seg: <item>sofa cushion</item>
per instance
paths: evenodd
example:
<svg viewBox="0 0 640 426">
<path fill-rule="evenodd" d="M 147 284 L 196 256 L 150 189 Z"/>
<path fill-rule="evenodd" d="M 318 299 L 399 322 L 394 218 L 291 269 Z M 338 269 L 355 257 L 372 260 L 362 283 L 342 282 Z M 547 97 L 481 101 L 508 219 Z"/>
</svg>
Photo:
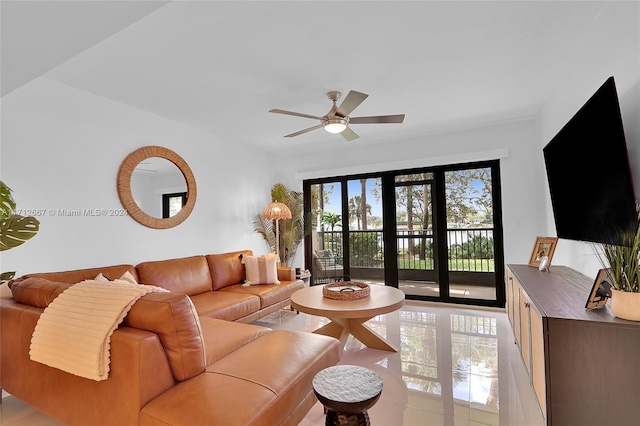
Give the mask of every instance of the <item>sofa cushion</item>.
<svg viewBox="0 0 640 426">
<path fill-rule="evenodd" d="M 152 261 L 140 263 L 136 267 L 139 283 L 158 286 L 167 289 L 172 292 L 177 293 L 186 294 L 190 296 L 210 291 L 212 290 L 212 283 L 207 262 L 204 256 L 194 256 L 190 257 L 158 261 Z"/>
<path fill-rule="evenodd" d="M 284 424 L 282 422 L 269 422 L 269 418 L 262 422 L 264 410 L 276 401 L 277 395 L 271 390 L 257 383 L 222 374 L 208 373 L 203 373 L 192 379 L 173 387 L 152 400 L 141 409 L 139 426 L 189 426 L 193 425 L 212 426 L 271 426 Z M 284 412 L 279 416 L 284 419 Z M 296 396 L 296 402 L 301 398 Z"/>
<path fill-rule="evenodd" d="M 265 285 L 246 286 L 238 285 L 230 286 L 220 290 L 220 293 L 238 293 L 254 295 L 260 298 L 260 309 L 263 309 L 277 303 L 281 302 L 290 298 L 292 293 L 298 290 L 304 288 L 304 282 L 300 280 L 294 281 L 284 281 L 277 285 L 273 284 Z"/>
<path fill-rule="evenodd" d="M 242 262 L 245 266 L 246 272 L 246 278 L 243 285 L 247 286 L 265 284 L 280 284 L 280 280 L 278 278 L 277 259 L 277 255 L 271 253 L 258 257 L 247 255 L 242 255 Z"/>
<path fill-rule="evenodd" d="M 61 272 L 38 273 L 25 275 L 9 283 L 9 287 L 11 288 L 13 284 L 30 277 L 36 277 L 46 279 L 52 281 L 73 284 L 85 280 L 91 280 L 101 273 L 108 279 L 114 279 L 120 277 L 126 272 L 131 273 L 135 280 L 139 282 L 135 267 L 132 265 L 123 264 L 121 265 L 117 265 L 94 268 L 74 270 Z"/>
<path fill-rule="evenodd" d="M 251 250 L 238 251 L 219 254 L 210 254 L 205 256 L 209 267 L 212 281 L 213 290 L 218 290 L 227 286 L 242 283 L 246 280 L 246 273 L 245 266 L 242 262 L 242 255 L 252 256 L 253 254 Z"/>
<path fill-rule="evenodd" d="M 142 408 L 141 425 L 197 424 L 202 425 L 262 425 L 266 426 L 286 424 L 290 415 L 307 395 L 312 394 L 312 380 L 316 373 L 339 362 L 340 344 L 337 339 L 310 333 L 277 330 L 266 334 L 235 350 L 231 355 L 220 359 L 207 367 L 206 372 L 165 392 Z M 184 412 L 191 413 L 187 422 L 184 418 Z"/>
<path fill-rule="evenodd" d="M 247 293 L 236 293 L 215 291 L 211 291 L 197 295 L 191 297 L 199 316 L 204 316 L 226 320 L 234 321 L 256 312 L 260 309 L 260 298 L 255 295 Z"/>
<path fill-rule="evenodd" d="M 189 297 L 183 294 L 167 293 L 149 293 L 140 298 L 133 306 L 124 320 L 124 325 L 153 332 L 157 334 L 166 353 L 175 379 L 179 381 L 187 380 L 202 372 L 206 366 L 205 349 L 201 326 L 197 313 Z"/>
<path fill-rule="evenodd" d="M 206 317 L 201 317 L 200 320 L 205 344 L 206 364 L 209 365 L 221 358 L 231 353 L 242 346 L 271 331 L 269 328 L 250 324 L 245 324 L 223 320 Z"/>
<path fill-rule="evenodd" d="M 57 296 L 72 285 L 71 283 L 64 283 L 52 281 L 37 277 L 26 277 L 16 281 L 12 284 L 11 289 L 14 300 L 23 304 L 42 308 L 46 308 Z"/>
</svg>

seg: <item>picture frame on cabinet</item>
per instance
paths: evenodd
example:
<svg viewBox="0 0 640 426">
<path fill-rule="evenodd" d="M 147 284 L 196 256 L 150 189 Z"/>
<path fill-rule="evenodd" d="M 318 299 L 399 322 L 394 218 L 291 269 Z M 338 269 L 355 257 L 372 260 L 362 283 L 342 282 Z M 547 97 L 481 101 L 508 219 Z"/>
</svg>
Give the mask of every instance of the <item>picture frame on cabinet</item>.
<svg viewBox="0 0 640 426">
<path fill-rule="evenodd" d="M 547 269 L 550 267 L 554 252 L 557 244 L 558 238 L 556 237 L 537 237 L 529 263 L 529 266 L 540 267 L 541 261 L 545 261 L 543 269 Z"/>
<path fill-rule="evenodd" d="M 599 270 L 586 303 L 585 308 L 587 309 L 591 309 L 605 305 L 611 296 L 612 281 L 611 270 L 610 268 L 604 268 Z"/>
</svg>

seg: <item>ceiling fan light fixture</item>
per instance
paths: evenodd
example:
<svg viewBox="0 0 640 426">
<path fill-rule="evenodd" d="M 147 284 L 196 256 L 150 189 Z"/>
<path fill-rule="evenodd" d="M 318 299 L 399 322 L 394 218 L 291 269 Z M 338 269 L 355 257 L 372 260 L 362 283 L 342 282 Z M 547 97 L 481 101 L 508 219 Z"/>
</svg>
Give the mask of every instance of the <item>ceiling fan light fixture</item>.
<svg viewBox="0 0 640 426">
<path fill-rule="evenodd" d="M 322 120 L 322 124 L 324 128 L 327 132 L 336 134 L 340 133 L 346 129 L 348 121 L 346 118 L 338 117 L 333 117 Z"/>
</svg>

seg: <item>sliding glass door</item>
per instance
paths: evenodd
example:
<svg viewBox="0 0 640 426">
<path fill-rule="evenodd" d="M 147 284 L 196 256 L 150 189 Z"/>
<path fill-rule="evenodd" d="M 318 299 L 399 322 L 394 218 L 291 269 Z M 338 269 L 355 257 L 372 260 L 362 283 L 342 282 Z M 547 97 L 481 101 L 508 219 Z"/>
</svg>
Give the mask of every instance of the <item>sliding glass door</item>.
<svg viewBox="0 0 640 426">
<path fill-rule="evenodd" d="M 498 160 L 480 163 L 332 178 L 304 183 L 305 209 L 312 222 L 310 235 L 305 239 L 305 258 L 312 273 L 312 284 L 321 284 L 347 278 L 372 284 L 398 287 L 405 292 L 407 298 L 504 307 L 502 232 Z"/>
<path fill-rule="evenodd" d="M 437 258 L 436 239 L 433 216 L 433 197 L 434 177 L 433 173 L 398 174 L 394 179 L 395 185 L 396 232 L 395 238 L 397 255 L 397 265 L 399 286 L 407 295 L 421 295 L 433 297 L 440 297 L 440 288 L 436 265 Z"/>
<path fill-rule="evenodd" d="M 446 236 L 449 294 L 451 298 L 465 298 L 489 300 L 495 300 L 497 296 L 496 275 L 495 230 L 492 167 L 479 167 L 454 170 L 444 172 L 446 212 Z"/>
</svg>

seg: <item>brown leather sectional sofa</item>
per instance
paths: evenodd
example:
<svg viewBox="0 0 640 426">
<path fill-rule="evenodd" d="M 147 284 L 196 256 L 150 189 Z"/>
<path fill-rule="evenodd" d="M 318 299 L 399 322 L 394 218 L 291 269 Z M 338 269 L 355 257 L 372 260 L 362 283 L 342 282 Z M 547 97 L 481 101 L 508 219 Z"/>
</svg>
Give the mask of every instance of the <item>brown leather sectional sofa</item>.
<svg viewBox="0 0 640 426">
<path fill-rule="evenodd" d="M 289 304 L 289 296 L 303 285 L 287 267 L 278 270 L 281 285 L 261 285 L 241 287 L 245 274 L 240 255 L 252 253 L 245 251 L 142 263 L 138 265 L 120 265 L 71 271 L 26 275 L 10 283 L 14 298 L 1 300 L 1 367 L 0 384 L 4 390 L 65 424 L 82 425 L 292 425 L 298 424 L 315 402 L 311 382 L 317 372 L 339 362 L 340 346 L 337 339 L 309 333 L 270 329 L 248 323 Z M 135 303 L 123 322 L 111 337 L 109 379 L 102 381 L 89 380 L 30 360 L 29 349 L 31 335 L 44 308 L 69 285 L 94 277 L 99 274 L 118 279 L 127 270 L 141 283 L 165 287 L 170 293 L 148 293 Z"/>
</svg>

